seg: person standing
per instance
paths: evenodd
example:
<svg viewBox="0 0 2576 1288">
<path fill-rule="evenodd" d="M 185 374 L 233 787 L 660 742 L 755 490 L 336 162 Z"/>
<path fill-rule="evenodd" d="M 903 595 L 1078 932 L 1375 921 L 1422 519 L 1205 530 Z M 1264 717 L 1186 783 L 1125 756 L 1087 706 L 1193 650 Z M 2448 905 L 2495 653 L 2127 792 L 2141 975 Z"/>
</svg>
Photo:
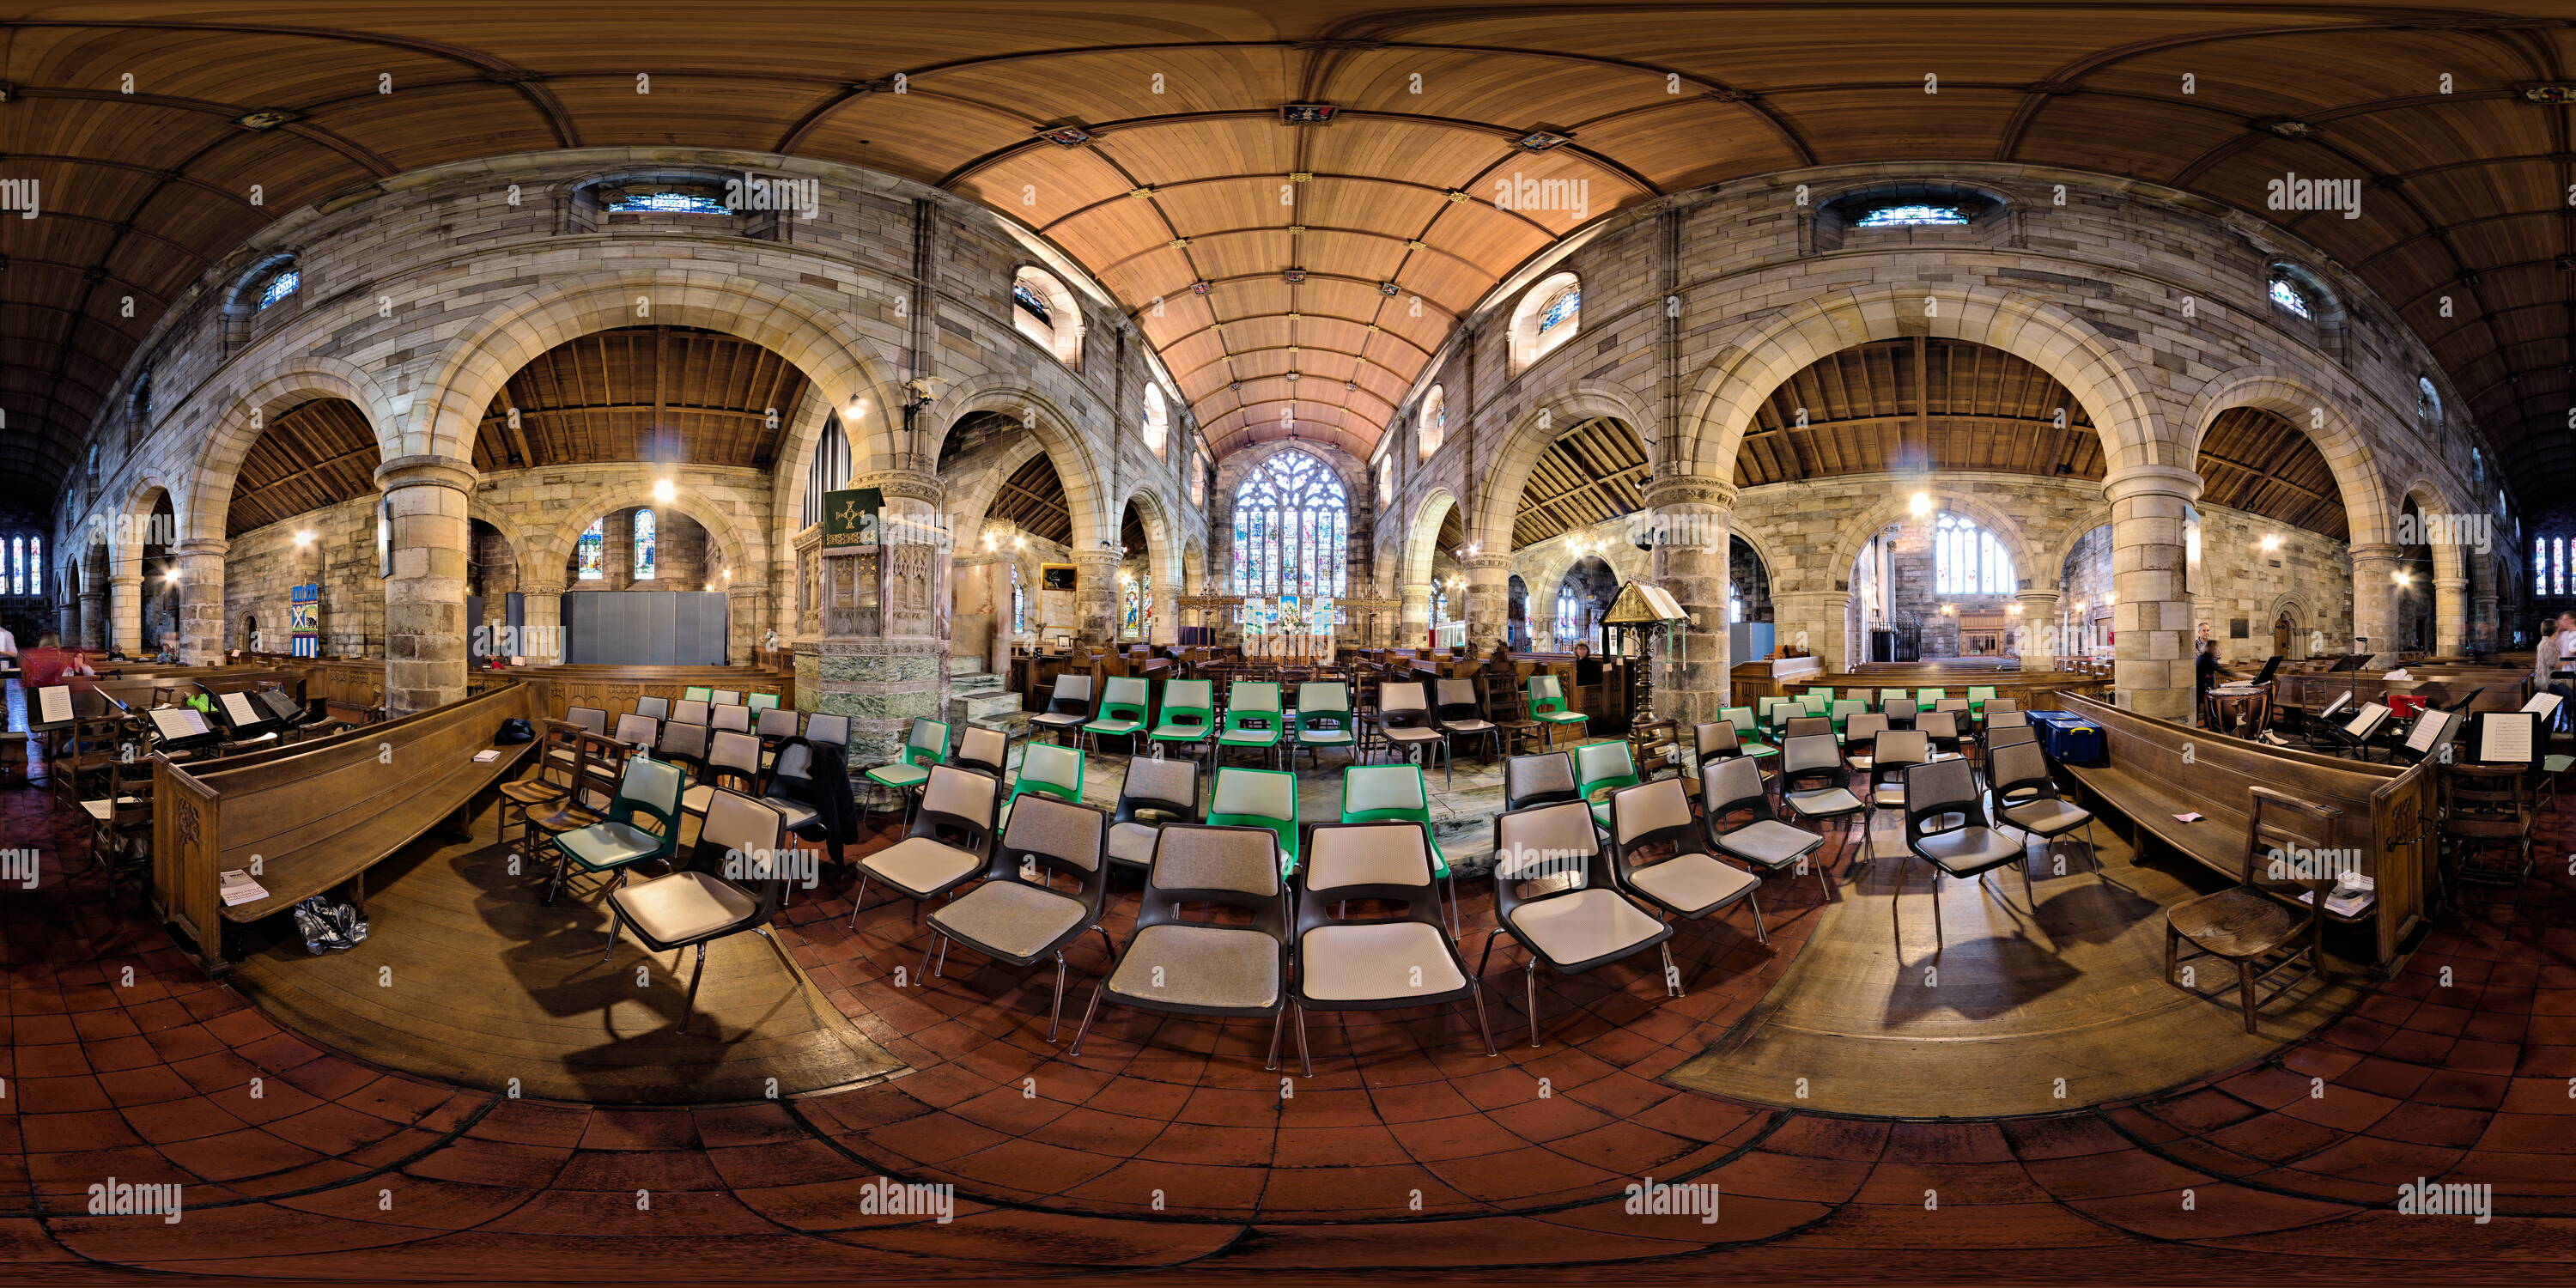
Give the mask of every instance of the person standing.
<svg viewBox="0 0 2576 1288">
<path fill-rule="evenodd" d="M 2535 650 L 2534 679 L 2536 688 L 2559 695 L 2562 700 L 2558 709 L 2555 727 L 2562 730 L 2570 728 L 2571 706 L 2576 706 L 2576 611 L 2561 613 L 2554 621 L 2554 628 L 2541 639 Z"/>
</svg>

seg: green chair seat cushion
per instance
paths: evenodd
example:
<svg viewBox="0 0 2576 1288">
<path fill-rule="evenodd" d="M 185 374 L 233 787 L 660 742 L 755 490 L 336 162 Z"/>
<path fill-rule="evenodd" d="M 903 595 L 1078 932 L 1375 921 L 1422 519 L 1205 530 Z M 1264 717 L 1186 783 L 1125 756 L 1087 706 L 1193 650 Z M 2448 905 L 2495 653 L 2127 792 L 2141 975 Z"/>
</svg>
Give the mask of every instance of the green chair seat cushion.
<svg viewBox="0 0 2576 1288">
<path fill-rule="evenodd" d="M 1118 735 L 1133 734 L 1143 728 L 1142 722 L 1130 719 L 1096 719 L 1081 726 L 1084 731 L 1097 734 Z"/>
<path fill-rule="evenodd" d="M 888 787 L 908 787 L 918 785 L 926 781 L 929 776 L 929 769 L 913 764 L 892 764 L 869 769 L 865 775 L 871 780 Z"/>
<path fill-rule="evenodd" d="M 1218 740 L 1221 744 L 1229 746 L 1273 746 L 1280 740 L 1281 731 L 1274 729 L 1265 730 L 1249 729 L 1227 729 L 1219 735 Z"/>
<path fill-rule="evenodd" d="M 1588 721 L 1588 716 L 1582 713 L 1568 712 L 1534 712 L 1534 719 L 1549 723 L 1568 723 Z"/>
<path fill-rule="evenodd" d="M 1198 741 L 1206 739 L 1212 731 L 1210 726 L 1204 724 L 1192 725 L 1181 725 L 1165 724 L 1155 727 L 1148 735 L 1150 739 L 1162 741 Z"/>
<path fill-rule="evenodd" d="M 623 822 L 605 821 L 559 836 L 556 843 L 586 870 L 602 870 L 622 866 L 662 853 L 662 839 Z"/>
</svg>

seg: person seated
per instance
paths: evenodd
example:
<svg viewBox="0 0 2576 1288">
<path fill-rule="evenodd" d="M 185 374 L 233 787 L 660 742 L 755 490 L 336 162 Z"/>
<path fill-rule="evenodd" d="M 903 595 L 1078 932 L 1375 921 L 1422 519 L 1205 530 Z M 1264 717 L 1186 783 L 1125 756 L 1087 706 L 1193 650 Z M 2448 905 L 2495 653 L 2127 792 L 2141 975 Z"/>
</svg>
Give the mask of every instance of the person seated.
<svg viewBox="0 0 2576 1288">
<path fill-rule="evenodd" d="M 1578 642 L 1574 647 L 1574 679 L 1577 686 L 1597 686 L 1602 682 L 1603 663 L 1592 656 L 1588 643 Z"/>
<path fill-rule="evenodd" d="M 47 632 L 40 635 L 36 647 L 20 655 L 21 683 L 29 689 L 81 681 L 95 677 L 96 673 L 80 652 L 63 650 L 58 633 Z"/>
</svg>

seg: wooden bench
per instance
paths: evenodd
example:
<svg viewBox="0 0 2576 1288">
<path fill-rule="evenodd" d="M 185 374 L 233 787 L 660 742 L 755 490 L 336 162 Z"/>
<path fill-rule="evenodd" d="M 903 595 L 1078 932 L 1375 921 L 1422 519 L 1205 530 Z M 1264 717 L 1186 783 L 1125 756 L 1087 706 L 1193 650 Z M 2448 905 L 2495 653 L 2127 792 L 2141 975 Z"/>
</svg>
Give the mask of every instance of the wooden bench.
<svg viewBox="0 0 2576 1288">
<path fill-rule="evenodd" d="M 580 664 L 530 668 L 506 673 L 544 682 L 547 692 L 546 719 L 565 720 L 569 707 L 599 708 L 614 716 L 633 712 L 640 697 L 662 697 L 676 704 L 691 686 L 753 694 L 775 695 L 782 707 L 797 708 L 796 677 L 750 667 Z"/>
<path fill-rule="evenodd" d="M 159 915 L 203 968 L 216 975 L 228 971 L 235 949 L 230 929 L 289 909 L 307 897 L 345 886 L 362 902 L 364 872 L 443 823 L 460 827 L 482 796 L 519 770 L 535 743 L 496 747 L 491 740 L 506 718 L 538 719 L 541 688 L 515 682 L 440 708 L 321 739 L 201 764 L 184 765 L 154 756 L 154 902 Z M 254 902 L 226 908 L 218 894 L 222 871 L 251 870 L 268 895 Z M 502 754 L 479 764 L 473 756 L 486 748 Z"/>
<path fill-rule="evenodd" d="M 2100 725 L 2105 735 L 2105 764 L 2066 767 L 2087 792 L 2106 809 L 2105 823 L 2117 828 L 2125 818 L 2128 839 L 2143 851 L 2147 837 L 2232 879 L 2242 874 L 2252 789 L 2258 785 L 2343 811 L 2334 836 L 2315 838 L 2309 849 L 2355 851 L 2360 871 L 2374 879 L 2373 903 L 2346 917 L 2329 910 L 2329 923 L 2357 928 L 2367 942 L 2368 964 L 2380 973 L 2393 971 L 2414 931 L 2423 924 L 2432 870 L 2431 817 L 2435 810 L 2434 767 L 2370 764 L 2248 742 L 2152 718 L 2078 696 L 2067 700 L 2066 709 Z M 2205 817 L 2186 824 L 2174 816 L 2197 812 Z"/>
</svg>

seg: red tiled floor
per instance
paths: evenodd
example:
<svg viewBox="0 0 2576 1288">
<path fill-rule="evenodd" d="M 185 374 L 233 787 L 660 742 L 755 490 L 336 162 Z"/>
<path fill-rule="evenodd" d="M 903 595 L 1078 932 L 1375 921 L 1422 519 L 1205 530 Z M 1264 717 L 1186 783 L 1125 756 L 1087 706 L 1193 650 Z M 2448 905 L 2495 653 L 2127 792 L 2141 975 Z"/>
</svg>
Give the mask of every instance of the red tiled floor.
<svg viewBox="0 0 2576 1288">
<path fill-rule="evenodd" d="M 1728 1103 L 1659 1080 L 1729 1027 L 1777 979 L 1814 923 L 1813 884 L 1778 888 L 1770 954 L 1721 935 L 1676 940 L 1685 973 L 1728 955 L 1681 1000 L 1616 971 L 1547 982 L 1545 1045 L 1529 1048 L 1515 979 L 1497 972 L 1486 1000 L 1501 1052 L 1486 1057 L 1465 1008 L 1309 1018 L 1317 1077 L 1260 1068 L 1269 1027 L 1115 1013 L 1075 1058 L 1044 1041 L 1044 993 L 1027 973 L 959 962 L 932 989 L 893 989 L 885 967 L 918 961 L 919 940 L 900 909 L 873 910 L 849 936 L 845 896 L 799 900 L 790 941 L 836 1002 L 913 1066 L 880 1086 L 788 1102 L 642 1110 L 504 1100 L 368 1069 L 280 1029 L 230 990 L 198 975 L 84 874 L 51 873 L 34 897 L 0 905 L 7 978 L 0 1044 L 0 1262 L 40 1264 L 80 1255 L 144 1270 L 190 1266 L 220 1247 L 228 1268 L 301 1277 L 504 1264 L 515 1274 L 580 1278 L 669 1269 L 631 1258 L 646 1244 L 689 1263 L 689 1237 L 722 1236 L 731 1250 L 695 1277 L 748 1265 L 964 1275 L 1098 1266 L 1497 1267 L 1643 1259 L 1699 1277 L 1709 1249 L 1813 1273 L 1861 1249 L 1903 1249 L 1917 1275 L 1974 1279 L 2020 1265 L 2059 1275 L 2194 1266 L 2286 1277 L 2284 1268 L 2444 1260 L 2385 1210 L 2396 1184 L 2419 1177 L 2495 1184 L 2500 1212 L 2479 1236 L 2512 1250 L 2575 1209 L 2576 934 L 2553 928 L 2571 883 L 2554 878 L 2510 926 L 2483 907 L 2443 922 L 2408 966 L 2336 1022 L 2257 1068 L 2127 1105 L 1998 1122 L 1873 1120 Z M 106 1176 L 187 1185 L 186 1223 L 79 1216 L 88 1184 Z M 885 1177 L 958 1186 L 960 1217 L 949 1225 L 865 1212 L 861 1182 Z M 1623 1194 L 1647 1177 L 1721 1187 L 1720 1221 L 1628 1213 Z M 40 793 L 0 793 L 0 820 L 50 830 Z M 110 987 L 96 962 L 136 965 L 137 988 Z"/>
</svg>

